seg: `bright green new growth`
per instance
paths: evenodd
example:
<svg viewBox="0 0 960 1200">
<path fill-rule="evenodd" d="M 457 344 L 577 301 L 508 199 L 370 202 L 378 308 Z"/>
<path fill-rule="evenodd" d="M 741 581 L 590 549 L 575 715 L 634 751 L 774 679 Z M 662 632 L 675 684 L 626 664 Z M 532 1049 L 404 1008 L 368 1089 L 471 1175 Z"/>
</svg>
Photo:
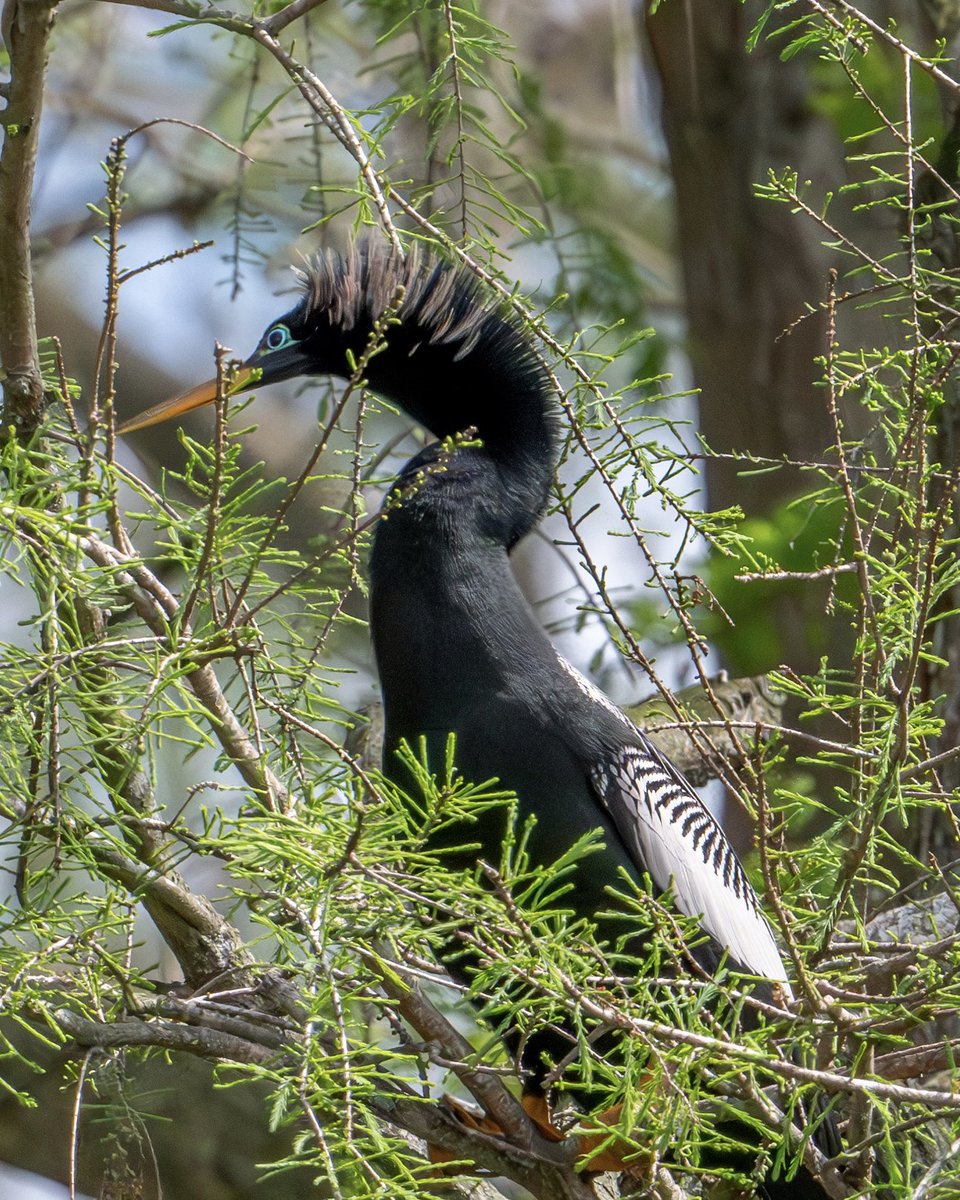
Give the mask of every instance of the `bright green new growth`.
<svg viewBox="0 0 960 1200">
<path fill-rule="evenodd" d="M 543 320 L 514 298 L 563 383 L 568 436 L 555 501 L 568 553 L 585 564 L 590 593 L 576 619 L 601 621 L 616 652 L 646 666 L 639 632 L 685 648 L 696 679 L 713 674 L 705 637 L 750 637 L 751 589 L 828 584 L 823 620 L 851 628 L 851 657 L 803 678 L 785 670 L 774 681 L 798 702 L 785 731 L 734 729 L 746 753 L 718 769 L 756 823 L 757 852 L 747 862 L 784 948 L 800 1004 L 744 1034 L 737 1020 L 746 1002 L 735 977 L 710 981 L 676 971 L 697 929 L 646 893 L 612 880 L 610 907 L 658 934 L 642 964 L 563 911 L 574 863 L 589 871 L 591 843 L 577 845 L 547 873 L 531 869 L 512 800 L 492 781 L 459 779 L 452 758 L 439 780 L 419 768 L 423 802 L 405 802 L 361 753 L 344 749 L 355 664 L 365 658 L 364 560 L 380 492 L 397 464 L 382 447 L 396 427 L 357 377 L 326 411 L 293 480 L 270 478 L 245 456 L 242 423 L 219 412 L 212 440 L 181 437 L 182 461 L 155 490 L 113 460 L 110 437 L 124 168 L 122 148 L 108 158 L 103 244 L 109 261 L 108 370 L 89 433 L 70 418 L 80 399 L 50 345 L 41 364 L 54 404 L 43 439 L 2 445 L 3 605 L 23 618 L 0 654 L 0 813 L 8 886 L 0 913 L 0 1084 L 32 1103 L 25 1067 L 72 1040 L 99 1053 L 74 1060 L 84 1087 L 102 1090 L 121 1144 L 143 1143 L 123 1077 L 137 1056 L 198 1055 L 215 1061 L 223 1085 L 267 1084 L 272 1125 L 290 1131 L 284 1156 L 263 1168 L 278 1178 L 305 1169 L 333 1196 L 422 1198 L 436 1187 L 418 1137 L 544 1195 L 581 1195 L 572 1139 L 549 1166 L 500 1153 L 450 1123 L 433 1103 L 446 1087 L 509 1110 L 514 1078 L 493 1030 L 557 1020 L 580 1039 L 561 1084 L 588 1083 L 599 1111 L 617 1103 L 660 1196 L 683 1196 L 703 1178 L 702 1152 L 723 1141 L 716 1114 L 734 1109 L 791 1168 L 805 1160 L 811 1095 L 834 1096 L 854 1161 L 885 1157 L 891 1198 L 949 1196 L 960 1125 L 950 1033 L 960 1002 L 955 882 L 945 870 L 955 846 L 956 745 L 943 740 L 957 658 L 956 275 L 939 248 L 955 236 L 956 171 L 929 203 L 918 202 L 916 181 L 935 153 L 910 122 L 885 107 L 851 145 L 860 174 L 844 204 L 886 204 L 900 226 L 898 242 L 880 259 L 848 238 L 836 206 L 782 169 L 760 189 L 820 226 L 848 269 L 809 301 L 830 314 L 822 383 L 837 437 L 818 460 L 796 466 L 803 490 L 779 521 L 742 522 L 739 510 L 704 513 L 694 468 L 706 450 L 669 405 L 656 347 L 615 322 L 636 279 L 586 218 L 569 241 L 600 269 L 598 293 L 540 297 Z M 477 6 L 367 4 L 399 86 L 369 114 L 333 113 L 318 91 L 310 102 L 354 137 L 351 181 L 312 187 L 321 222 L 342 205 L 364 224 L 395 203 L 420 215 L 417 234 L 446 236 L 512 289 L 512 268 L 494 246 L 548 237 L 541 196 L 568 196 L 563 145 L 540 170 L 522 163 L 501 131 L 538 116 L 528 80 L 516 95 L 508 43 Z M 873 109 L 867 79 L 911 90 L 936 67 L 840 5 L 842 20 L 808 5 L 787 52 L 819 54 L 822 70 Z M 428 832 L 450 825 L 469 845 L 471 820 L 490 806 L 503 812 L 503 856 L 464 879 L 427 842 Z M 642 597 L 613 594 L 586 518 L 600 493 L 648 582 Z M 463 1043 L 466 1013 L 437 982 L 432 953 L 446 938 L 467 935 L 480 967 L 468 988 L 486 1023 Z M 434 182 L 406 192 L 383 147 L 408 114 L 426 120 Z M 231 263 L 235 283 L 261 228 L 246 169 L 238 168 Z M 658 506 L 706 562 L 701 580 L 678 562 L 676 544 L 636 514 Z M 875 305 L 885 318 L 885 345 L 858 345 L 844 318 L 855 305 Z M 243 141 L 260 134 L 296 92 L 260 105 L 252 72 Z M 813 526 L 817 537 L 797 562 L 797 540 Z M 910 1059 L 919 1040 L 937 1069 Z M 713 732 L 703 725 L 693 735 L 706 751 Z M 617 1030 L 616 1052 L 597 1033 Z"/>
</svg>

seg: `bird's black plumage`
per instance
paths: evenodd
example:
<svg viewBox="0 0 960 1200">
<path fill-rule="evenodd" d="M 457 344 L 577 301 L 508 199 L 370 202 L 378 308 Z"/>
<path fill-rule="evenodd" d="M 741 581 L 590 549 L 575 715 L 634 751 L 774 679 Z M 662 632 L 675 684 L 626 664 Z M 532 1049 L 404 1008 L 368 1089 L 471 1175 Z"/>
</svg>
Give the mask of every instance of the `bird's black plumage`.
<svg viewBox="0 0 960 1200">
<path fill-rule="evenodd" d="M 579 915 L 594 917 L 611 907 L 609 890 L 624 873 L 641 885 L 645 875 L 687 915 L 699 918 L 714 947 L 746 971 L 789 988 L 775 939 L 740 863 L 719 826 L 686 781 L 627 718 L 558 655 L 536 620 L 510 571 L 509 552 L 543 518 L 560 445 L 557 406 L 552 382 L 525 337 L 492 296 L 462 268 L 367 242 L 342 257 L 321 257 L 302 271 L 303 295 L 297 306 L 269 327 L 246 367 L 261 369 L 263 383 L 296 375 L 329 373 L 348 377 L 378 330 L 378 348 L 364 364 L 368 387 L 397 404 L 439 439 L 406 464 L 376 530 L 370 565 L 371 627 L 386 714 L 384 770 L 405 788 L 413 783 L 397 752 L 402 743 L 425 743 L 429 762 L 441 769 L 450 733 L 455 734 L 457 771 L 475 783 L 494 778 L 517 796 L 521 815 L 537 818 L 529 846 L 536 860 L 553 861 L 582 836 L 600 828 L 603 846 L 580 873 L 570 900 Z M 488 860 L 498 860 L 502 816 L 470 830 Z M 793 1200 L 823 1195 L 817 1186 L 798 1179 L 787 1185 Z M 544 1068 L 532 1062 L 534 1086 Z"/>
<path fill-rule="evenodd" d="M 578 836 L 602 827 L 607 850 L 578 890 L 585 911 L 600 911 L 621 868 L 638 880 L 646 871 L 663 892 L 672 886 L 680 910 L 704 918 L 704 927 L 743 967 L 769 979 L 786 979 L 773 936 L 741 866 L 716 822 L 687 783 L 625 716 L 557 654 L 516 585 L 507 556 L 518 540 L 538 523 L 546 508 L 559 445 L 556 395 L 548 375 L 515 325 L 467 272 L 447 264 L 400 257 L 377 245 L 355 249 L 344 259 L 320 259 L 304 274 L 305 298 L 281 321 L 310 370 L 349 374 L 346 353 L 360 357 L 376 322 L 395 304 L 397 324 L 384 331 L 384 348 L 370 359 L 365 372 L 370 388 L 394 401 L 440 439 L 466 434 L 467 443 L 452 447 L 435 442 L 406 464 L 376 532 L 371 560 L 371 628 L 384 698 L 387 771 L 401 771 L 394 752 L 401 742 L 425 738 L 435 764 L 441 765 L 449 732 L 456 735 L 458 769 L 474 781 L 495 777 L 519 796 L 522 811 L 539 817 L 533 845 L 543 859 L 559 856 Z M 253 357 L 268 369 L 269 352 Z"/>
</svg>

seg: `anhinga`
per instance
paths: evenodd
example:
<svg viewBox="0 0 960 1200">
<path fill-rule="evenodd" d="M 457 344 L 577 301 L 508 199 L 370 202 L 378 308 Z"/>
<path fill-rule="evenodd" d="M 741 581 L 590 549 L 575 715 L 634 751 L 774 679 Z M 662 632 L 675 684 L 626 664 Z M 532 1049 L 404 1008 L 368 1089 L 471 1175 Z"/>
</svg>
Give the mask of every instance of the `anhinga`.
<svg viewBox="0 0 960 1200">
<path fill-rule="evenodd" d="M 297 306 L 269 326 L 241 373 L 237 391 L 254 375 L 263 384 L 302 375 L 329 374 L 349 378 L 379 325 L 382 345 L 364 365 L 366 386 L 395 403 L 437 438 L 407 464 L 395 485 L 386 518 L 377 525 L 370 564 L 370 620 L 385 710 L 384 772 L 408 790 L 413 783 L 397 752 L 402 742 L 426 745 L 429 763 L 443 765 L 449 734 L 455 734 L 457 770 L 469 781 L 497 780 L 518 797 L 520 817 L 536 817 L 529 848 L 538 861 L 553 862 L 578 839 L 600 828 L 604 847 L 588 858 L 567 901 L 590 919 L 611 909 L 610 891 L 624 873 L 642 886 L 645 875 L 709 935 L 705 960 L 715 966 L 724 953 L 734 967 L 788 989 L 784 965 L 759 901 L 723 831 L 686 780 L 627 717 L 558 654 L 536 620 L 510 571 L 509 552 L 543 518 L 558 456 L 558 408 L 552 382 L 523 334 L 499 303 L 463 268 L 367 242 L 354 247 L 343 257 L 320 257 L 301 272 L 304 293 Z M 211 381 L 121 426 L 121 432 L 139 429 L 214 400 L 217 386 Z M 557 1059 L 556 1035 L 546 1034 L 525 1047 L 526 1087 L 536 1096 L 546 1069 L 539 1055 Z M 769 1196 L 823 1197 L 821 1189 L 803 1171 L 795 1179 L 764 1184 Z M 498 862 L 503 815 L 469 831 L 488 861 Z"/>
</svg>

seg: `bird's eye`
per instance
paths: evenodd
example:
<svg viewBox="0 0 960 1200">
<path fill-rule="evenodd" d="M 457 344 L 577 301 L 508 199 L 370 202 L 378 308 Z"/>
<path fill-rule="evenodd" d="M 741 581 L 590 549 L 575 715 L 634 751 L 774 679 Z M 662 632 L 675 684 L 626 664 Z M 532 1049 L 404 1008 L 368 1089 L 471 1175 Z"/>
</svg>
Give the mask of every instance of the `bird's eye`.
<svg viewBox="0 0 960 1200">
<path fill-rule="evenodd" d="M 266 349 L 270 351 L 276 351 L 284 347 L 289 344 L 294 340 L 288 328 L 282 324 L 278 324 L 269 330 L 265 337 L 264 341 Z"/>
</svg>

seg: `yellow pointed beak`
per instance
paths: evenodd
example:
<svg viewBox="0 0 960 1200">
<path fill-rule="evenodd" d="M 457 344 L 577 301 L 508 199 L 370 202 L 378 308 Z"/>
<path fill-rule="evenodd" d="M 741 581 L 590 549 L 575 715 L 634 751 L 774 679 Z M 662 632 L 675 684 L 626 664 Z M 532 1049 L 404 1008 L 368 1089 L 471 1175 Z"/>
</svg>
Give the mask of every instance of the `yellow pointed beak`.
<svg viewBox="0 0 960 1200">
<path fill-rule="evenodd" d="M 149 408 L 142 413 L 120 424 L 117 428 L 117 433 L 123 435 L 146 428 L 178 416 L 197 408 L 214 402 L 217 397 L 217 379 L 212 379 L 191 388 L 174 397 Z M 241 367 L 237 372 L 227 394 L 233 395 L 247 387 L 255 375 L 259 376 L 260 372 L 255 368 Z"/>
</svg>

